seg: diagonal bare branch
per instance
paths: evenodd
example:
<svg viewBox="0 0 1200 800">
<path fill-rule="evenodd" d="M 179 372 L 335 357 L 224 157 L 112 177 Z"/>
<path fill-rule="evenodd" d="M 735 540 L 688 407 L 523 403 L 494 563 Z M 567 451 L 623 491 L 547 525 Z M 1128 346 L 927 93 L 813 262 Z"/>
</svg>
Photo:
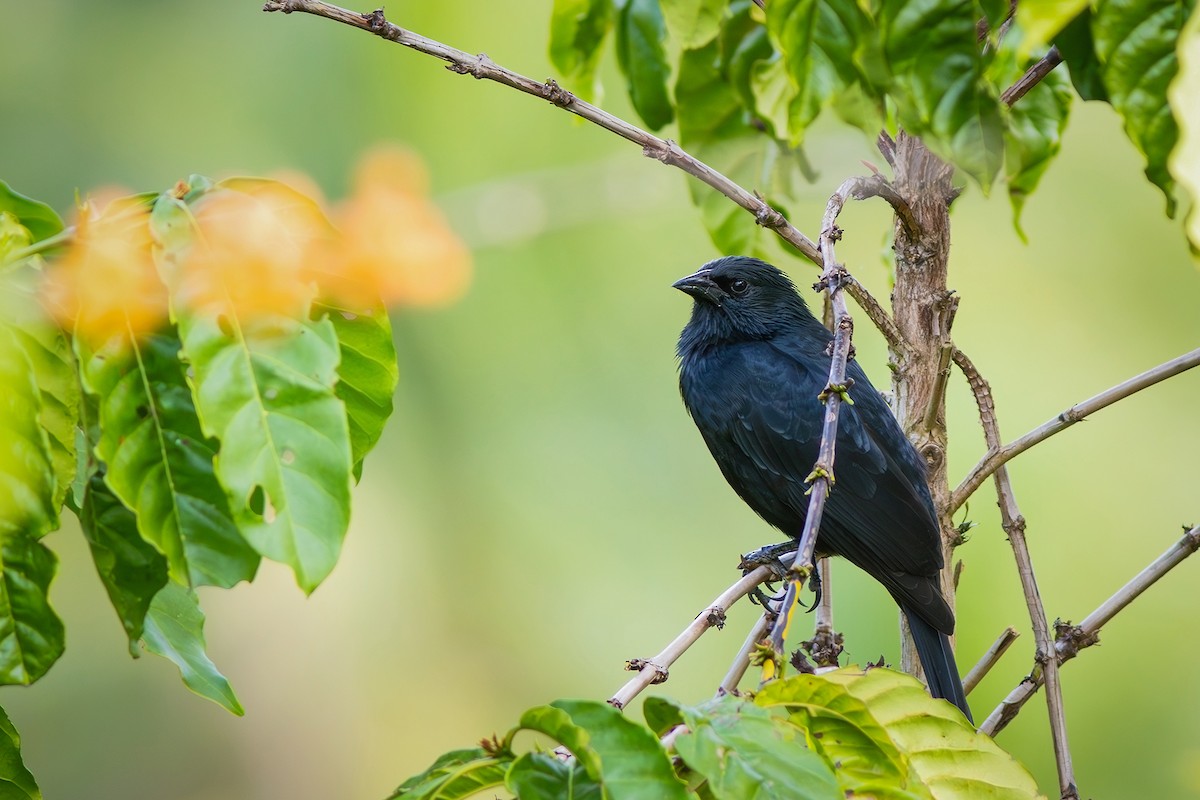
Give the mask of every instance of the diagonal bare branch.
<svg viewBox="0 0 1200 800">
<path fill-rule="evenodd" d="M 1193 526 L 1172 546 L 1084 619 L 1078 626 L 1059 623 L 1055 645 L 1056 660 L 1061 664 L 1075 657 L 1082 649 L 1098 643 L 1100 629 L 1129 604 L 1176 566 L 1200 549 L 1200 526 Z M 1036 664 L 1033 672 L 1018 685 L 997 707 L 982 724 L 980 731 L 992 736 L 1002 731 L 1043 684 L 1044 672 Z"/>
<path fill-rule="evenodd" d="M 1024 451 L 1092 414 L 1135 393 L 1181 373 L 1200 364 L 1200 349 L 1196 349 L 1148 370 L 1062 412 L 1052 419 L 1007 445 L 1000 447 L 991 445 L 988 453 L 972 469 L 951 495 L 950 513 L 956 511 L 996 469 Z"/>
<path fill-rule="evenodd" d="M 963 679 L 964 694 L 969 695 L 995 665 L 1019 636 L 1019 631 L 1008 626 Z"/>
</svg>

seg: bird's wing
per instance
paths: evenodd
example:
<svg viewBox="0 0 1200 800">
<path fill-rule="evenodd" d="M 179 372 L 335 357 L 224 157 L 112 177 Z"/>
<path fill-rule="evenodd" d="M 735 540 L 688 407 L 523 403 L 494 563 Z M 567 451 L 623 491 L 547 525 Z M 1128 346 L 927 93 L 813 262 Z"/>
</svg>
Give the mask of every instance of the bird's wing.
<svg viewBox="0 0 1200 800">
<path fill-rule="evenodd" d="M 820 544 L 823 551 L 844 556 L 877 579 L 895 596 L 944 632 L 953 631 L 953 617 L 939 593 L 936 575 L 942 564 L 938 528 L 924 480 L 924 467 L 885 404 L 856 363 L 848 373 L 856 382 L 850 393 L 855 405 L 842 404 L 834 466 L 835 482 L 821 527 Z M 718 393 L 724 409 L 711 408 L 712 416 L 724 416 L 726 425 L 710 425 L 705 437 L 724 474 L 741 496 L 765 519 L 794 537 L 800 534 L 809 503 L 807 477 L 811 474 L 819 449 L 825 407 L 817 398 L 827 382 L 828 358 L 811 343 L 775 340 L 744 345 L 730 352 L 723 374 L 724 391 Z"/>
</svg>

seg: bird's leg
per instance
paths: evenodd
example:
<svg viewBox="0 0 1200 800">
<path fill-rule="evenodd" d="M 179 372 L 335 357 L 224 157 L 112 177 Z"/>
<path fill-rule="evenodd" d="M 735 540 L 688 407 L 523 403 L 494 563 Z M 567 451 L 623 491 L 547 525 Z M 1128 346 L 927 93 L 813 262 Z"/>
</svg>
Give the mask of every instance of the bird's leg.
<svg viewBox="0 0 1200 800">
<path fill-rule="evenodd" d="M 820 576 L 820 570 L 816 568 L 815 562 L 817 558 L 814 554 L 814 567 L 811 572 L 808 579 L 808 588 L 814 592 L 814 599 L 812 605 L 806 609 L 807 613 L 812 613 L 819 604 L 822 598 L 822 584 Z"/>
</svg>

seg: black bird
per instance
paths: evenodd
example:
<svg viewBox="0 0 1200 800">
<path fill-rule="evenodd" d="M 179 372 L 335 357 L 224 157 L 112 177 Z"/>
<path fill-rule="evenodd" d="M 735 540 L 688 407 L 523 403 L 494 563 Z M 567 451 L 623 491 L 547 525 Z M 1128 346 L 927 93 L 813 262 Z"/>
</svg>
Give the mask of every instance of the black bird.
<svg viewBox="0 0 1200 800">
<path fill-rule="evenodd" d="M 812 315 L 786 275 L 755 257 L 731 256 L 713 260 L 673 285 L 695 298 L 692 315 L 678 342 L 682 399 L 727 481 L 745 502 L 766 521 L 794 539 L 801 537 L 809 503 L 807 479 L 817 459 L 825 409 L 818 397 L 828 382 L 833 335 Z M 879 581 L 891 594 L 907 618 L 932 695 L 949 700 L 971 717 L 949 640 L 955 619 L 940 590 L 939 575 L 943 562 L 938 523 L 926 480 L 926 466 L 861 368 L 853 360 L 847 366 L 852 402 L 841 407 L 833 468 L 835 483 L 827 501 L 816 543 L 817 554 L 843 556 Z"/>
</svg>

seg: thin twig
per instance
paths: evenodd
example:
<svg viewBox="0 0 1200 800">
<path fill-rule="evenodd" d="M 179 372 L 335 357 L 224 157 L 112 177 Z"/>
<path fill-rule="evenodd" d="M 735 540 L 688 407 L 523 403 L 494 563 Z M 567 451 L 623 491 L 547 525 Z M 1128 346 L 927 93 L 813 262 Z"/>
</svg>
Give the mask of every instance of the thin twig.
<svg viewBox="0 0 1200 800">
<path fill-rule="evenodd" d="M 833 244 L 841 238 L 842 231 L 836 226 L 836 221 L 848 198 L 869 197 L 871 184 L 878 183 L 876 175 L 873 179 L 849 178 L 830 197 L 822 222 L 820 241 L 824 263 L 821 279 L 815 286 L 827 291 L 835 325 L 828 382 L 821 398 L 825 403 L 825 412 L 818 458 L 808 479 L 811 483 L 809 504 L 795 559 L 792 564 L 787 589 L 767 644 L 769 650 L 763 663 L 763 681 L 770 680 L 782 674 L 785 634 L 797 605 L 800 590 L 813 569 L 813 554 L 825 504 L 833 481 L 836 438 L 840 405 L 847 395 L 846 370 L 851 344 L 853 325 L 842 290 L 846 270 L 837 264 Z"/>
<path fill-rule="evenodd" d="M 638 675 L 631 679 L 607 701 L 618 709 L 623 708 L 644 689 L 650 685 L 665 682 L 671 665 L 711 627 L 721 627 L 724 623 L 726 611 L 736 601 L 770 578 L 774 574 L 769 566 L 761 566 L 748 573 L 722 593 L 660 653 L 648 660 L 635 659 L 629 662 L 629 668 L 638 670 Z"/>
<path fill-rule="evenodd" d="M 968 695 L 983 679 L 1020 635 L 1016 629 L 1008 626 L 963 679 L 964 692 Z"/>
<path fill-rule="evenodd" d="M 1056 46 L 1052 46 L 1044 56 L 1032 65 L 1028 69 L 1014 84 L 1004 91 L 1001 97 L 1001 101 L 1010 107 L 1013 105 L 1039 83 L 1063 61 L 1061 54 Z"/>
<path fill-rule="evenodd" d="M 710 166 L 684 151 L 676 142 L 658 137 L 577 97 L 551 80 L 540 82 L 500 66 L 483 54 L 473 55 L 402 28 L 386 20 L 382 10 L 361 14 L 318 0 L 274 0 L 263 5 L 263 12 L 299 12 L 327 18 L 374 34 L 382 38 L 447 62 L 450 71 L 496 82 L 551 103 L 642 147 L 644 155 L 682 170 L 709 185 L 752 214 L 760 225 L 773 231 L 816 265 L 821 266 L 823 262 L 817 245 L 791 224 L 786 217 L 754 193 L 740 186 Z M 897 329 L 881 306 L 860 283 L 852 282 L 843 288 L 862 307 L 893 348 L 903 353 L 907 348 Z M 889 199 L 886 182 L 880 176 L 881 187 L 871 193 Z"/>
<path fill-rule="evenodd" d="M 1194 367 L 1200 365 L 1200 349 L 1196 349 L 1144 372 L 1064 411 L 1040 426 L 1003 447 L 991 446 L 988 453 L 972 469 L 952 494 L 949 512 L 953 514 L 996 469 L 1024 451 L 1092 414 L 1118 401 Z"/>
<path fill-rule="evenodd" d="M 1123 609 L 1176 566 L 1200 549 L 1200 526 L 1194 526 L 1178 541 L 1090 614 L 1077 626 L 1060 623 L 1055 645 L 1056 660 L 1061 664 L 1075 657 L 1083 649 L 1098 643 L 1100 629 Z M 1006 727 L 1041 686 L 1043 673 L 1035 666 L 1033 672 L 1019 684 L 989 716 L 979 730 L 993 737 Z"/>
<path fill-rule="evenodd" d="M 1079 800 L 1067 736 L 1066 719 L 1058 670 L 1059 665 L 1025 537 L 1026 522 L 1017 505 L 1006 467 L 1001 466 L 994 474 L 1003 528 L 1008 536 L 1017 564 L 1035 638 L 1036 654 L 1047 689 L 1046 697 L 1061 796 L 1065 800 Z M 977 402 L 981 421 L 989 447 L 999 449 L 1001 439 L 990 386 L 962 351 L 955 351 L 954 359 L 967 378 Z"/>
<path fill-rule="evenodd" d="M 718 695 L 729 694 L 736 694 L 738 685 L 751 664 L 751 654 L 755 649 L 758 643 L 769 629 L 774 619 L 774 613 L 768 610 L 761 615 L 749 632 L 742 646 L 739 650 L 729 670 L 719 686 Z"/>
</svg>

